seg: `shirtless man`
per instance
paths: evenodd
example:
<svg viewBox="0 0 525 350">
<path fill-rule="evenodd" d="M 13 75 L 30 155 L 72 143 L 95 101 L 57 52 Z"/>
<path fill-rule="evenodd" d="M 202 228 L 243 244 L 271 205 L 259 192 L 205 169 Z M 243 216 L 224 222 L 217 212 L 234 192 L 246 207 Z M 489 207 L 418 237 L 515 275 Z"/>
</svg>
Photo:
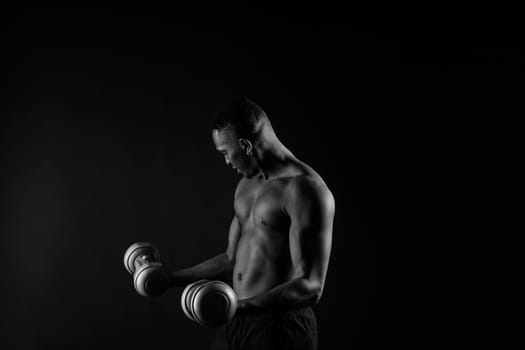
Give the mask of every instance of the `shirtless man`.
<svg viewBox="0 0 525 350">
<path fill-rule="evenodd" d="M 216 149 L 224 156 L 225 162 L 243 176 L 237 185 L 234 198 L 234 214 L 230 227 L 226 252 L 193 267 L 172 272 L 172 285 L 181 286 L 202 279 L 220 279 L 227 275 L 231 275 L 231 282 L 239 300 L 237 314 L 224 328 L 223 340 L 228 346 L 215 344 L 230 349 L 315 349 L 317 345 L 317 323 L 312 307 L 318 303 L 322 294 L 330 256 L 335 205 L 334 198 L 324 181 L 311 167 L 299 160 L 278 139 L 265 112 L 251 100 L 241 98 L 233 101 L 218 116 L 212 132 L 212 136 Z"/>
</svg>

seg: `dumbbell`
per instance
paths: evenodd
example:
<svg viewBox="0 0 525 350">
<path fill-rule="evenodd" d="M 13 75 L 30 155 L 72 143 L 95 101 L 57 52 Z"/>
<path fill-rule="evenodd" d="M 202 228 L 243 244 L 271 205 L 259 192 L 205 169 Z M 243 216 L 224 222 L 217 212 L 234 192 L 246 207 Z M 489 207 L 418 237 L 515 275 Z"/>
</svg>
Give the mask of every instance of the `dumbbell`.
<svg viewBox="0 0 525 350">
<path fill-rule="evenodd" d="M 204 326 L 213 327 L 218 327 L 224 324 L 234 316 L 237 309 L 238 298 L 233 289 L 226 283 L 219 281 L 210 281 L 205 279 L 190 284 L 185 288 L 181 296 L 181 304 L 183 311 L 188 318 Z"/>
<path fill-rule="evenodd" d="M 143 242 L 139 242 L 131 245 L 126 251 L 124 255 L 124 265 L 128 272 L 133 275 L 134 285 L 136 291 L 141 295 L 147 297 L 155 297 L 164 293 L 169 286 L 168 277 L 160 261 L 160 256 L 157 249 L 151 243 Z"/>
</svg>

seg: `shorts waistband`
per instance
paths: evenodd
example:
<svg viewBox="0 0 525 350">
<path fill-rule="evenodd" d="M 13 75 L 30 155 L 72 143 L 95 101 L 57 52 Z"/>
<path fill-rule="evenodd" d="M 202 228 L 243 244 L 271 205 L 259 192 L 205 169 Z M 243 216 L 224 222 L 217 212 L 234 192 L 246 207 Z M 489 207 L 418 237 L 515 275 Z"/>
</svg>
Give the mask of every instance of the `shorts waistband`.
<svg viewBox="0 0 525 350">
<path fill-rule="evenodd" d="M 310 306 L 304 307 L 285 310 L 280 310 L 261 313 L 247 314 L 240 315 L 236 315 L 231 321 L 236 320 L 255 320 L 276 318 L 280 317 L 293 316 L 305 314 L 309 314 L 313 313 L 313 308 Z"/>
</svg>

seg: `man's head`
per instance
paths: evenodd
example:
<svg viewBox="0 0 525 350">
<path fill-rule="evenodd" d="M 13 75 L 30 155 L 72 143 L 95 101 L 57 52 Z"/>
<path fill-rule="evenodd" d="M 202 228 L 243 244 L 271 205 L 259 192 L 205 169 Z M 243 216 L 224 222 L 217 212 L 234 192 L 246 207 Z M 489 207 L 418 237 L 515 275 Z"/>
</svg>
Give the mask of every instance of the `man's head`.
<svg viewBox="0 0 525 350">
<path fill-rule="evenodd" d="M 268 117 L 262 108 L 249 99 L 243 97 L 234 99 L 219 112 L 214 122 L 212 133 L 213 139 L 216 149 L 224 155 L 226 164 L 229 164 L 240 173 L 249 178 L 255 176 L 259 171 L 257 161 L 255 154 L 256 148 L 261 139 L 270 132 L 273 133 Z"/>
</svg>

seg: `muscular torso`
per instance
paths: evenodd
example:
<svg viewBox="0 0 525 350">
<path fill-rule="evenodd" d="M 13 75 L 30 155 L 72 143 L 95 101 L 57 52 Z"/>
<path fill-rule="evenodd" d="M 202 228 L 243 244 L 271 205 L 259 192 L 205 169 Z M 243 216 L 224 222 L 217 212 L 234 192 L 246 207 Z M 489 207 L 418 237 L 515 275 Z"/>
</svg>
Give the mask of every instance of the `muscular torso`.
<svg viewBox="0 0 525 350">
<path fill-rule="evenodd" d="M 260 176 L 252 179 L 244 179 L 237 192 L 234 202 L 235 213 L 242 229 L 240 238 L 237 245 L 235 263 L 233 273 L 233 287 L 240 299 L 253 297 L 295 277 L 291 259 L 289 241 L 290 219 L 284 207 L 287 185 L 298 176 L 318 176 L 306 167 L 296 167 L 293 176 L 287 176 L 265 182 Z"/>
</svg>

